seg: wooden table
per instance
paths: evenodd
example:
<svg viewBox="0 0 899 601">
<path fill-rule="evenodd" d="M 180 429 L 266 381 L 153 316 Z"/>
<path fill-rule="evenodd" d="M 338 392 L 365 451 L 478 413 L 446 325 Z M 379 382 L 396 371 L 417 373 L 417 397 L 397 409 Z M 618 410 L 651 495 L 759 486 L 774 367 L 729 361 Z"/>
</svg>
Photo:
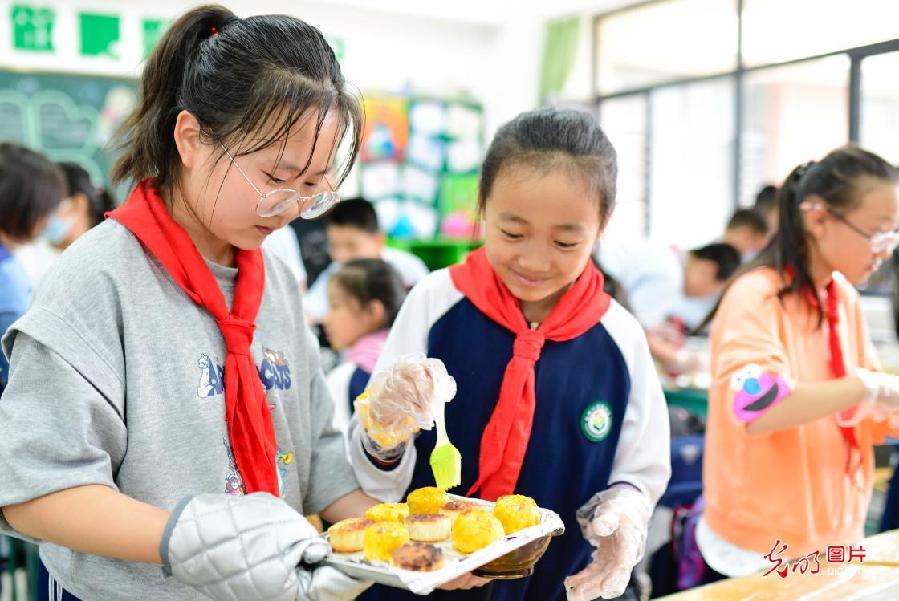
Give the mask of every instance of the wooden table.
<svg viewBox="0 0 899 601">
<path fill-rule="evenodd" d="M 899 599 L 899 567 L 879 567 L 867 566 L 856 562 L 829 564 L 822 560 L 818 574 L 791 572 L 783 579 L 773 572 L 767 576 L 757 575 L 726 580 L 662 598 L 668 601 L 801 601 L 891 601 Z M 866 562 L 880 561 L 899 562 L 899 529 L 866 538 L 863 542 Z M 826 549 L 821 549 L 821 557 L 826 560 Z"/>
</svg>

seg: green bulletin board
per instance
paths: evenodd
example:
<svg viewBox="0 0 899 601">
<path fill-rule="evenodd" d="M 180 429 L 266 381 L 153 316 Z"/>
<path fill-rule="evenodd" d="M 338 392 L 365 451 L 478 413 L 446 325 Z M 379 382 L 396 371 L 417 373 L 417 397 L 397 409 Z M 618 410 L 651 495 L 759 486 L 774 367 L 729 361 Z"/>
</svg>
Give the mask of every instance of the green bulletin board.
<svg viewBox="0 0 899 601">
<path fill-rule="evenodd" d="M 114 132 L 130 112 L 136 102 L 136 81 L 132 79 L 77 75 L 19 73 L 0 70 L 0 140 L 14 141 L 42 152 L 55 161 L 73 161 L 82 165 L 91 175 L 94 181 L 108 183 L 108 175 L 115 156 L 108 146 Z"/>
</svg>

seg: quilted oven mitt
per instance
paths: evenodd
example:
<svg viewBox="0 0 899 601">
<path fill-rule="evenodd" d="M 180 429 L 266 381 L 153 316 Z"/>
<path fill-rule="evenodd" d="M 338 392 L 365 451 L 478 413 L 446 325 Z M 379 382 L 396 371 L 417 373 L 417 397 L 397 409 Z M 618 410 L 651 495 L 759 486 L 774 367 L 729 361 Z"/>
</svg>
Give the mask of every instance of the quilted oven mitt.
<svg viewBox="0 0 899 601">
<path fill-rule="evenodd" d="M 164 573 L 177 579 L 216 601 L 349 601 L 360 594 L 371 584 L 353 579 L 330 567 L 315 565 L 327 557 L 330 548 L 307 520 L 282 500 L 267 493 L 256 493 L 246 496 L 232 496 L 221 494 L 203 494 L 183 499 L 173 512 L 166 527 L 160 548 Z"/>
</svg>

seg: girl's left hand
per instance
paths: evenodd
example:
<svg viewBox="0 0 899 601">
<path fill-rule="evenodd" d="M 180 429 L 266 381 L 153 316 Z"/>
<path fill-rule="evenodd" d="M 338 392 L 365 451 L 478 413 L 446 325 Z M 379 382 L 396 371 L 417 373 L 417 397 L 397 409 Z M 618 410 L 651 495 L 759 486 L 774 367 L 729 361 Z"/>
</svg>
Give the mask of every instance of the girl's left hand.
<svg viewBox="0 0 899 601">
<path fill-rule="evenodd" d="M 617 484 L 597 494 L 576 513 L 586 539 L 596 548 L 593 554 L 593 561 L 582 571 L 565 579 L 568 601 L 585 601 L 599 598 L 610 599 L 623 595 L 629 581 L 632 569 L 643 557 L 651 505 L 645 494 L 629 485 Z"/>
<path fill-rule="evenodd" d="M 476 576 L 472 573 L 468 573 L 441 585 L 439 588 L 442 590 L 468 590 L 474 588 L 482 587 L 490 581 L 486 579 Z"/>
</svg>

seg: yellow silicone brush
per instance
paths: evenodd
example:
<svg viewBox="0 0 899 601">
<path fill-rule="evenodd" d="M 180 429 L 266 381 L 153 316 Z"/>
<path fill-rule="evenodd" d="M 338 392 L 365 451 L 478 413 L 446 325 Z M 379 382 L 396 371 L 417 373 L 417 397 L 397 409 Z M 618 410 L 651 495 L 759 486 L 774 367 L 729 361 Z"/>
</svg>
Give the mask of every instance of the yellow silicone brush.
<svg viewBox="0 0 899 601">
<path fill-rule="evenodd" d="M 437 488 L 445 491 L 461 484 L 461 455 L 458 449 L 449 441 L 445 426 L 445 403 L 441 402 L 435 416 L 435 423 L 437 430 L 437 438 L 435 446 L 430 456 L 430 463 Z"/>
</svg>

